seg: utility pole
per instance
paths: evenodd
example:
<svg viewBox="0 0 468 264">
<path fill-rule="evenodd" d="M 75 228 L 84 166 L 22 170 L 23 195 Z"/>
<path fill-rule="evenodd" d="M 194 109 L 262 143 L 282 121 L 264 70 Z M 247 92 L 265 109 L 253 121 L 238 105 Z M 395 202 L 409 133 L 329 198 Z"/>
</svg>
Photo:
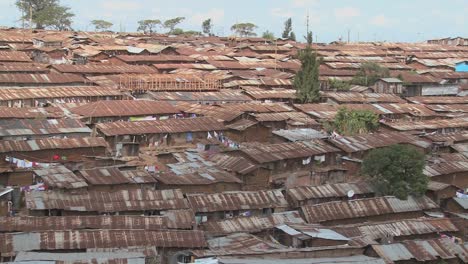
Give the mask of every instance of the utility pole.
<svg viewBox="0 0 468 264">
<path fill-rule="evenodd" d="M 347 37 L 347 41 L 348 45 L 350 42 L 350 34 L 351 30 L 349 29 L 348 28 Z"/>
</svg>

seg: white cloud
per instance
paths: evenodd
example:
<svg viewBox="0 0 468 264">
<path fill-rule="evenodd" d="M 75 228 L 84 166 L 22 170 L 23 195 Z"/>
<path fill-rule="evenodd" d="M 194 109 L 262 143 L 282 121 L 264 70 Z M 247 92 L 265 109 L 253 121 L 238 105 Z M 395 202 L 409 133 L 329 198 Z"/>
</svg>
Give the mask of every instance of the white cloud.
<svg viewBox="0 0 468 264">
<path fill-rule="evenodd" d="M 341 20 L 349 19 L 351 18 L 360 16 L 360 11 L 358 8 L 350 7 L 342 7 L 344 8 L 339 8 L 334 10 L 334 14 L 337 19 L 343 19 Z"/>
<path fill-rule="evenodd" d="M 370 19 L 369 23 L 376 26 L 389 26 L 391 23 L 390 19 L 388 19 L 385 15 L 381 14 L 376 16 L 375 16 Z"/>
<path fill-rule="evenodd" d="M 206 12 L 200 13 L 196 13 L 192 15 L 188 18 L 188 22 L 193 25 L 197 26 L 201 26 L 202 22 L 207 19 L 211 18 L 212 22 L 212 23 L 217 24 L 221 23 L 224 19 L 225 13 L 223 9 L 213 8 Z"/>
<path fill-rule="evenodd" d="M 104 9 L 102 10 L 125 11 L 132 11 L 139 10 L 143 8 L 142 4 L 135 1 L 127 0 L 121 0 L 117 1 L 113 0 L 108 0 L 100 3 L 100 6 Z"/>
<path fill-rule="evenodd" d="M 271 15 L 277 17 L 287 18 L 292 17 L 294 16 L 293 12 L 289 11 L 286 11 L 280 8 L 274 8 L 270 10 Z"/>
<path fill-rule="evenodd" d="M 318 3 L 320 1 L 318 0 L 292 0 L 292 5 L 296 7 L 302 7 L 314 5 Z"/>
</svg>

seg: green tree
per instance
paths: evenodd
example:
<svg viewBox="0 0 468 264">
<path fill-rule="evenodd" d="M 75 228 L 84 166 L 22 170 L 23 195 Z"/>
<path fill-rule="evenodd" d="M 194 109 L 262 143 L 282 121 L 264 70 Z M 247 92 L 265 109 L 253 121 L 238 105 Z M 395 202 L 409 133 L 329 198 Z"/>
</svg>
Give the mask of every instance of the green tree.
<svg viewBox="0 0 468 264">
<path fill-rule="evenodd" d="M 371 111 L 367 110 L 350 110 L 345 107 L 340 107 L 336 115 L 328 129 L 329 130 L 333 130 L 342 135 L 350 136 L 358 134 L 367 133 L 377 130 L 379 126 L 379 119 L 378 115 Z"/>
<path fill-rule="evenodd" d="M 313 41 L 313 33 L 310 31 L 308 31 L 306 36 L 304 37 L 308 45 L 312 45 Z"/>
<path fill-rule="evenodd" d="M 29 20 L 31 15 L 32 21 L 36 29 L 41 29 L 50 28 L 58 30 L 71 30 L 72 19 L 74 15 L 70 10 L 70 8 L 60 5 L 60 0 L 17 0 L 16 3 L 17 8 L 23 13 L 22 19 Z"/>
<path fill-rule="evenodd" d="M 375 84 L 380 78 L 383 78 L 390 77 L 390 73 L 389 69 L 382 66 L 376 63 L 372 62 L 364 62 L 366 63 L 362 63 L 360 69 L 357 74 L 353 77 L 352 82 L 353 84 L 365 86 L 371 86 Z"/>
<path fill-rule="evenodd" d="M 351 87 L 351 83 L 348 81 L 341 80 L 332 78 L 328 80 L 331 88 L 341 91 L 348 91 Z"/>
<path fill-rule="evenodd" d="M 407 199 L 408 195 L 422 196 L 426 191 L 428 183 L 428 178 L 422 173 L 425 165 L 425 158 L 423 154 L 411 146 L 405 145 L 395 145 L 387 147 L 373 150 L 364 158 L 362 165 L 362 174 L 368 176 L 379 193 L 385 195 L 393 195 L 400 199 Z"/>
<path fill-rule="evenodd" d="M 113 23 L 103 20 L 94 20 L 90 23 L 94 25 L 96 31 L 105 31 L 110 29 L 113 25 Z"/>
<path fill-rule="evenodd" d="M 319 90 L 320 92 L 319 67 L 322 60 L 317 57 L 317 53 L 312 49 L 309 44 L 305 49 L 299 51 L 297 56 L 301 63 L 301 69 L 297 73 L 294 78 L 293 84 L 297 92 L 297 96 L 300 101 L 304 103 L 308 103 L 317 101 L 320 97 Z"/>
<path fill-rule="evenodd" d="M 213 36 L 212 31 L 212 20 L 210 19 L 206 19 L 208 20 L 203 21 L 202 26 L 202 31 L 205 35 L 212 36 Z"/>
<path fill-rule="evenodd" d="M 157 19 L 148 19 L 144 20 L 138 21 L 139 26 L 137 30 L 138 31 L 142 31 L 146 34 L 147 33 L 153 33 L 157 32 L 157 27 L 161 25 L 161 21 Z"/>
<path fill-rule="evenodd" d="M 271 41 L 275 40 L 275 38 L 274 33 L 267 30 L 268 31 L 266 31 L 262 34 L 262 38 L 270 40 L 273 40 Z"/>
<path fill-rule="evenodd" d="M 169 19 L 164 22 L 163 26 L 167 29 L 169 30 L 168 33 L 169 34 L 173 34 L 175 29 L 176 29 L 176 26 L 185 20 L 185 17 L 178 17 L 170 19 Z"/>
<path fill-rule="evenodd" d="M 288 18 L 284 23 L 284 29 L 282 34 L 282 38 L 285 39 L 291 39 L 292 29 L 292 18 Z"/>
<path fill-rule="evenodd" d="M 293 41 L 296 41 L 296 36 L 294 32 L 291 32 L 290 35 L 289 39 Z"/>
<path fill-rule="evenodd" d="M 248 23 L 238 23 L 231 26 L 231 32 L 232 30 L 235 34 L 240 36 L 241 37 L 247 37 L 254 36 L 258 35 L 253 31 L 257 28 L 258 28 L 255 24 L 246 22 Z"/>
</svg>

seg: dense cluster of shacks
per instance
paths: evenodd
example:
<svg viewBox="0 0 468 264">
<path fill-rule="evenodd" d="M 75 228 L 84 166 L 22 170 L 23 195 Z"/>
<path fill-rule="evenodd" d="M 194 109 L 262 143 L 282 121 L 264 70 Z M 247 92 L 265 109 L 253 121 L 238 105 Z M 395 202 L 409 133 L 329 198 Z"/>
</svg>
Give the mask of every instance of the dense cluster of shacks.
<svg viewBox="0 0 468 264">
<path fill-rule="evenodd" d="M 406 263 L 468 263 L 468 196 L 464 191 L 468 185 L 468 72 L 457 71 L 457 64 L 468 61 L 468 47 L 461 45 L 382 43 L 312 45 L 324 61 L 320 67 L 321 99 L 320 103 L 300 104 L 293 88 L 293 76 L 301 67 L 295 55 L 304 44 L 284 40 L 270 41 L 261 38 L 179 37 L 157 35 L 24 31 L 0 30 L 0 261 L 20 263 L 252 263 L 355 264 Z M 380 196 L 359 172 L 362 160 L 370 150 L 396 144 L 411 145 L 428 156 L 424 172 L 430 180 L 427 195 L 401 200 L 391 196 Z M 369 110 L 379 115 L 381 125 L 378 132 L 354 136 L 332 135 L 324 130 L 323 123 L 332 120 L 341 107 Z M 373 87 L 353 86 L 346 92 L 333 90 L 330 80 L 352 80 L 364 62 L 374 62 L 389 69 L 392 77 L 381 79 Z"/>
</svg>

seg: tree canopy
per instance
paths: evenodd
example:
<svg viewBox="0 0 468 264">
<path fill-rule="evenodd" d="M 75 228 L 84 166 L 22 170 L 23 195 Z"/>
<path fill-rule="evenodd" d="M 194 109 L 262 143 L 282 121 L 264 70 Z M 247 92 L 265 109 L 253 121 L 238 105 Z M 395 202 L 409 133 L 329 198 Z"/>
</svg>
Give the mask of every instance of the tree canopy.
<svg viewBox="0 0 468 264">
<path fill-rule="evenodd" d="M 274 33 L 269 31 L 268 29 L 267 31 L 263 32 L 262 37 L 262 38 L 270 40 L 275 40 L 275 38 Z"/>
<path fill-rule="evenodd" d="M 285 39 L 289 39 L 295 41 L 296 39 L 295 33 L 292 30 L 292 18 L 288 18 L 284 23 L 284 29 L 282 34 L 282 38 Z"/>
<path fill-rule="evenodd" d="M 153 33 L 157 32 L 157 27 L 161 25 L 161 21 L 157 19 L 145 19 L 147 20 L 142 20 L 138 21 L 139 26 L 137 30 L 138 31 L 142 31 L 146 34 L 147 33 Z"/>
<path fill-rule="evenodd" d="M 241 37 L 247 37 L 254 36 L 258 35 L 253 31 L 257 28 L 258 28 L 255 24 L 247 22 L 248 23 L 238 23 L 231 26 L 231 31 L 236 32 L 234 33 L 238 35 Z"/>
<path fill-rule="evenodd" d="M 372 150 L 364 159 L 362 165 L 362 173 L 367 176 L 380 194 L 387 195 L 393 195 L 400 199 L 407 199 L 408 195 L 420 196 L 424 194 L 427 188 L 428 182 L 428 178 L 422 173 L 425 165 L 425 159 L 424 155 L 412 146 L 404 145 L 394 145 L 388 147 Z"/>
<path fill-rule="evenodd" d="M 91 23 L 92 24 L 94 25 L 96 31 L 104 31 L 110 29 L 113 25 L 113 23 L 103 20 L 92 20 Z"/>
<path fill-rule="evenodd" d="M 317 56 L 317 54 L 309 45 L 304 49 L 299 51 L 297 55 L 298 58 L 301 62 L 301 69 L 297 73 L 294 78 L 293 84 L 297 92 L 297 96 L 299 100 L 303 103 L 307 103 L 314 102 L 318 100 L 320 96 L 319 91 L 320 91 L 319 68 L 321 61 Z"/>
<path fill-rule="evenodd" d="M 60 0 L 17 0 L 16 5 L 23 14 L 22 19 L 29 20 L 31 14 L 32 22 L 36 29 L 42 29 L 49 28 L 59 30 L 71 30 L 72 20 L 74 14 L 70 10 L 70 8 L 60 5 Z"/>
<path fill-rule="evenodd" d="M 212 20 L 210 19 L 206 19 L 206 20 L 202 22 L 202 32 L 206 35 L 211 36 L 213 35 L 212 30 Z"/>
<path fill-rule="evenodd" d="M 332 130 L 342 135 L 350 136 L 358 134 L 367 133 L 377 130 L 379 126 L 379 118 L 377 114 L 368 110 L 350 110 L 345 107 L 340 107 L 328 130 Z"/>
<path fill-rule="evenodd" d="M 177 17 L 175 18 L 169 19 L 163 22 L 165 23 L 163 25 L 166 29 L 170 30 L 168 32 L 168 34 L 173 34 L 175 29 L 176 29 L 176 26 L 185 20 L 185 17 Z"/>
<path fill-rule="evenodd" d="M 388 68 L 383 67 L 376 63 L 372 62 L 364 62 L 366 63 L 362 63 L 360 69 L 356 75 L 352 80 L 352 83 L 358 85 L 367 86 L 371 86 L 375 84 L 380 78 L 383 78 L 390 77 L 390 72 Z"/>
</svg>

